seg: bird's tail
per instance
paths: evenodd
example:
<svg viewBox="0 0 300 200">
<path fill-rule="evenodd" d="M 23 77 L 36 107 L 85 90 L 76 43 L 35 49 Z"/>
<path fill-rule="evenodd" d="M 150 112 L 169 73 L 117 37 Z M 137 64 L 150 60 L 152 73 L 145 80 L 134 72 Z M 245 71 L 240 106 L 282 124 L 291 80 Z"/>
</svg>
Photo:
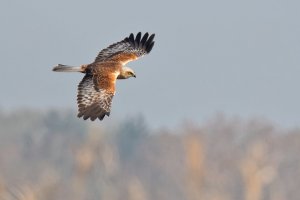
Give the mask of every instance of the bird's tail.
<svg viewBox="0 0 300 200">
<path fill-rule="evenodd" d="M 56 66 L 51 70 L 58 72 L 84 72 L 86 67 L 86 65 L 84 65 L 77 67 L 65 65 L 59 64 Z"/>
</svg>

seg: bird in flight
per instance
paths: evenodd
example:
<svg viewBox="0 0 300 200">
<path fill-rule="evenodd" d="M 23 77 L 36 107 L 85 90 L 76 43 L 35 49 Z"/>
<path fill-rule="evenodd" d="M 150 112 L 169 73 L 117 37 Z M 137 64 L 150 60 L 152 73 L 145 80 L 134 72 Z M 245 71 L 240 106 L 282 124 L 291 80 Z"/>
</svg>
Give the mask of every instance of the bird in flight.
<svg viewBox="0 0 300 200">
<path fill-rule="evenodd" d="M 133 61 L 149 53 L 152 49 L 154 45 L 154 41 L 153 41 L 155 34 L 150 35 L 146 33 L 142 36 L 140 31 L 135 37 L 132 33 L 120 42 L 115 43 L 100 51 L 95 60 L 95 61 L 90 64 L 85 64 L 77 67 L 59 64 L 53 68 L 53 71 L 60 72 L 80 72 L 86 74 L 78 86 L 77 105 L 78 103 L 78 117 L 85 120 L 89 119 L 93 121 L 96 119 L 103 120 L 106 114 L 108 117 L 110 114 L 113 96 L 115 95 L 115 85 L 117 79 L 127 79 L 131 77 L 136 77 L 134 71 L 125 65 L 129 62 Z"/>
</svg>

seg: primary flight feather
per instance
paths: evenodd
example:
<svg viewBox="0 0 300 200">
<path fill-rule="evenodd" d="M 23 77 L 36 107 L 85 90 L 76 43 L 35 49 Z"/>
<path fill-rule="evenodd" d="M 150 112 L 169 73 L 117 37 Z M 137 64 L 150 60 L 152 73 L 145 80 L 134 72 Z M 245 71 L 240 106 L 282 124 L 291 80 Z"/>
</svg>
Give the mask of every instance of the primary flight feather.
<svg viewBox="0 0 300 200">
<path fill-rule="evenodd" d="M 90 118 L 93 122 L 97 118 L 101 120 L 106 116 L 110 115 L 112 100 L 115 93 L 115 87 L 116 79 L 125 79 L 136 76 L 133 70 L 125 65 L 129 62 L 135 60 L 149 53 L 152 49 L 154 45 L 154 41 L 153 41 L 155 34 L 150 35 L 146 33 L 142 36 L 140 31 L 135 38 L 132 33 L 127 37 L 121 41 L 113 44 L 106 48 L 100 51 L 93 63 L 85 65 L 81 65 L 80 67 L 74 67 L 60 64 L 54 67 L 52 71 L 63 72 L 80 72 L 86 74 L 78 86 L 77 105 L 78 103 L 78 117 L 82 117 L 85 120 Z"/>
</svg>

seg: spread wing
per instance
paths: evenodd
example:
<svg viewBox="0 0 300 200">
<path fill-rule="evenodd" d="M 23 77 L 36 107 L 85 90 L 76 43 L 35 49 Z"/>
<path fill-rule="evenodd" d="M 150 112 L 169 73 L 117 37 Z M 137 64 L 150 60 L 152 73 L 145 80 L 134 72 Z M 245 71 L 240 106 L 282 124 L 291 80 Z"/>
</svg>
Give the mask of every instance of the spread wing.
<svg viewBox="0 0 300 200">
<path fill-rule="evenodd" d="M 139 32 L 136 36 L 136 37 L 131 33 L 129 37 L 127 37 L 121 41 L 113 44 L 106 48 L 101 51 L 100 52 L 94 61 L 97 62 L 112 61 L 119 62 L 123 64 L 127 64 L 126 63 L 137 59 L 142 56 L 147 54 L 152 50 L 154 43 L 153 39 L 154 39 L 155 34 L 151 34 L 150 38 L 148 33 L 145 33 L 143 37 L 141 36 L 141 32 Z"/>
<path fill-rule="evenodd" d="M 103 77 L 96 75 L 86 74 L 78 86 L 78 93 L 77 98 L 78 108 L 79 114 L 78 112 L 78 117 L 83 117 L 84 121 L 89 118 L 93 121 L 98 118 L 102 121 L 105 115 L 109 116 L 112 102 L 112 99 L 114 95 L 115 82 L 108 77 Z"/>
</svg>

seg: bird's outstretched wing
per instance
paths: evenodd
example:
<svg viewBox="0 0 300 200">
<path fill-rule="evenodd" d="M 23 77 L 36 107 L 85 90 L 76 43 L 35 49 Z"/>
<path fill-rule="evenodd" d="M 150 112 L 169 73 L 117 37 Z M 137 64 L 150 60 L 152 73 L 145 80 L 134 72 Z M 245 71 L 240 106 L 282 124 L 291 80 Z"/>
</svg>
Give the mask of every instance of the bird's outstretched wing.
<svg viewBox="0 0 300 200">
<path fill-rule="evenodd" d="M 115 82 L 114 77 L 110 78 L 106 76 L 107 77 L 101 77 L 101 75 L 96 75 L 86 74 L 78 86 L 78 93 L 77 98 L 78 108 L 79 114 L 78 112 L 78 117 L 83 117 L 84 121 L 89 118 L 93 121 L 98 118 L 102 121 L 105 115 L 109 116 L 112 102 L 112 99 L 114 95 Z"/>
<path fill-rule="evenodd" d="M 99 62 L 113 61 L 118 62 L 125 64 L 131 61 L 135 60 L 144 55 L 149 53 L 152 49 L 154 44 L 153 38 L 154 39 L 155 34 L 151 34 L 150 38 L 148 33 L 145 33 L 142 38 L 142 35 L 140 31 L 136 36 L 136 37 L 131 33 L 129 37 L 127 37 L 121 41 L 113 44 L 106 48 L 100 51 L 98 55 L 95 60 L 96 63 Z"/>
</svg>

